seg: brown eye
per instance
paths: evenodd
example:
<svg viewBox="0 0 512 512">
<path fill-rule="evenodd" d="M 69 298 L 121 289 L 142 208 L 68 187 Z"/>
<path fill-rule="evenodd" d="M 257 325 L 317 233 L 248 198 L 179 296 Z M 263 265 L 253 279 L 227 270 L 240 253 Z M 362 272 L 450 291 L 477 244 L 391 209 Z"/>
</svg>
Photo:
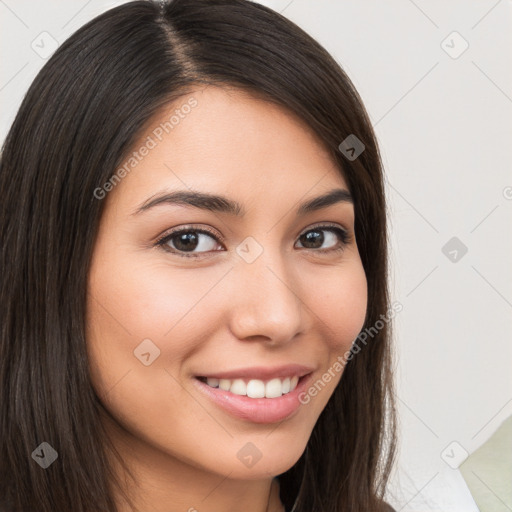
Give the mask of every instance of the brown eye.
<svg viewBox="0 0 512 512">
<path fill-rule="evenodd" d="M 156 242 L 156 246 L 161 246 L 164 250 L 182 257 L 201 257 L 209 252 L 218 251 L 215 246 L 220 244 L 219 236 L 208 230 L 194 227 L 188 227 L 175 230 L 165 235 Z M 338 226 L 329 225 L 327 226 L 318 226 L 303 233 L 299 238 L 302 248 L 321 253 L 329 253 L 343 250 L 350 238 L 347 232 Z"/>
<path fill-rule="evenodd" d="M 195 228 L 187 228 L 174 231 L 166 235 L 157 241 L 157 245 L 161 246 L 166 250 L 184 257 L 198 257 L 205 253 L 216 250 L 215 247 L 218 243 L 217 237 L 207 230 Z"/>
<path fill-rule="evenodd" d="M 300 235 L 299 240 L 303 247 L 307 249 L 318 250 L 318 252 L 328 252 L 342 250 L 349 240 L 348 233 L 343 229 L 336 226 L 318 226 Z M 328 247 L 321 247 L 325 244 Z M 329 233 L 326 235 L 323 233 Z"/>
</svg>

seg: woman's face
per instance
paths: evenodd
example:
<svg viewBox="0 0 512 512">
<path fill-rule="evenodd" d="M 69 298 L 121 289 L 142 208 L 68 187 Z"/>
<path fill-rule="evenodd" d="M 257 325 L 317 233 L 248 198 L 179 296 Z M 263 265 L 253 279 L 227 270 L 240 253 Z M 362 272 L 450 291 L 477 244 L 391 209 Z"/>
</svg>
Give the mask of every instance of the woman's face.
<svg viewBox="0 0 512 512">
<path fill-rule="evenodd" d="M 124 427 L 116 435 L 125 442 L 126 454 L 154 467 L 169 468 L 184 478 L 200 470 L 239 479 L 260 479 L 285 472 L 300 458 L 317 419 L 341 378 L 338 362 L 363 327 L 367 303 L 367 282 L 354 235 L 354 209 L 349 196 L 339 195 L 336 201 L 306 209 L 301 206 L 336 189 L 348 190 L 347 184 L 312 132 L 299 120 L 283 109 L 238 91 L 209 86 L 181 99 L 157 116 L 133 150 L 138 154 L 124 167 L 130 171 L 108 193 L 90 270 L 88 302 L 88 350 L 94 388 L 116 424 Z M 157 199 L 176 192 L 221 195 L 226 200 L 194 199 L 194 205 Z M 227 205 L 236 202 L 240 208 L 238 212 Z M 317 392 L 308 392 L 315 383 Z"/>
</svg>

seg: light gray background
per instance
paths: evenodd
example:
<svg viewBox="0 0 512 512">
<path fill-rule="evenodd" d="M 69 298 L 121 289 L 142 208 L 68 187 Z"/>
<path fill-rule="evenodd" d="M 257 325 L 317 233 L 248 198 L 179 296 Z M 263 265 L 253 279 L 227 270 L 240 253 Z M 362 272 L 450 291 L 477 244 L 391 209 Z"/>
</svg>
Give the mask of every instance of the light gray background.
<svg viewBox="0 0 512 512">
<path fill-rule="evenodd" d="M 478 511 L 456 466 L 466 451 L 471 453 L 486 440 L 512 412 L 511 344 L 512 310 L 512 65 L 512 2 L 508 0 L 465 1 L 389 0 L 385 2 L 360 0 L 267 0 L 260 2 L 284 14 L 322 43 L 345 69 L 362 96 L 378 136 L 386 169 L 390 224 L 392 296 L 404 306 L 395 319 L 397 390 L 401 428 L 401 452 L 388 499 L 402 512 Z M 0 137 L 3 141 L 27 87 L 46 60 L 43 56 L 91 18 L 124 1 L 0 0 L 0 98 L 1 102 Z M 445 255 L 441 249 L 454 236 L 468 248 L 464 256 L 460 251 Z M 497 511 L 505 510 L 496 494 Z M 458 55 L 467 43 L 467 50 Z"/>
</svg>

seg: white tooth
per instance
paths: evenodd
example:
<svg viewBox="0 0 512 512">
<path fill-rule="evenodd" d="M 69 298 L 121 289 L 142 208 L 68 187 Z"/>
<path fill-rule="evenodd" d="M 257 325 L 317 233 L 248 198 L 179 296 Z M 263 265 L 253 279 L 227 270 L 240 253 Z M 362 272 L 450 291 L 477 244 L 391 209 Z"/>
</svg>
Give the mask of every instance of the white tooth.
<svg viewBox="0 0 512 512">
<path fill-rule="evenodd" d="M 266 383 L 265 388 L 265 397 L 268 398 L 274 398 L 279 397 L 283 394 L 282 391 L 282 383 L 280 379 L 278 378 L 274 378 Z"/>
<path fill-rule="evenodd" d="M 219 388 L 226 391 L 229 391 L 231 386 L 231 380 L 227 379 L 220 379 L 219 382 Z"/>
<path fill-rule="evenodd" d="M 253 398 L 261 398 L 265 397 L 265 385 L 263 381 L 255 379 L 248 381 L 247 388 L 247 396 Z"/>
<path fill-rule="evenodd" d="M 284 379 L 274 378 L 267 382 L 257 379 L 252 379 L 246 384 L 243 379 L 220 379 L 212 377 L 208 377 L 206 381 L 208 385 L 215 388 L 217 387 L 221 389 L 241 396 L 245 395 L 251 398 L 276 398 L 292 391 L 296 388 L 299 378 L 295 376 L 291 378 L 289 377 Z"/>
<path fill-rule="evenodd" d="M 215 378 L 212 378 L 208 377 L 207 380 L 207 384 L 212 387 L 218 387 L 219 385 L 219 379 Z"/>
<path fill-rule="evenodd" d="M 247 391 L 247 386 L 243 380 L 241 379 L 235 379 L 232 383 L 230 389 L 228 390 L 232 393 L 239 395 L 246 395 Z"/>
</svg>

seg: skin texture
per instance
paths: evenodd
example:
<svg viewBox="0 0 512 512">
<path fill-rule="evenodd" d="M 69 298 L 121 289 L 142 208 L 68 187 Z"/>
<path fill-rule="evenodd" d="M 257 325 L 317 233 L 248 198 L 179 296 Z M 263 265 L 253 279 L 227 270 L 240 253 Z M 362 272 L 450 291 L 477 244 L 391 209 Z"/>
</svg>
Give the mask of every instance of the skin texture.
<svg viewBox="0 0 512 512">
<path fill-rule="evenodd" d="M 349 188 L 316 136 L 301 120 L 282 108 L 233 88 L 201 87 L 161 111 L 148 126 L 142 141 L 192 95 L 198 104 L 108 193 L 89 275 L 87 341 L 93 387 L 110 415 L 103 418 L 118 450 L 136 474 L 139 486 L 129 486 L 136 503 L 145 512 L 199 511 L 220 512 L 238 511 L 265 512 L 273 477 L 288 470 L 302 454 L 315 424 L 341 377 L 340 371 L 319 393 L 282 423 L 258 424 L 232 416 L 200 392 L 194 384 L 195 375 L 250 366 L 273 366 L 296 363 L 313 366 L 312 383 L 319 379 L 351 345 L 363 326 L 367 304 L 367 283 L 354 234 L 354 205 L 344 201 L 298 218 L 297 205 L 335 188 Z M 239 201 L 247 211 L 244 218 L 177 205 L 161 205 L 134 216 L 131 212 L 160 191 L 177 189 L 217 193 Z M 206 256 L 187 259 L 171 252 L 180 241 L 168 242 L 169 251 L 155 245 L 159 236 L 188 225 L 212 230 L 218 241 L 205 234 L 195 252 Z M 331 223 L 347 230 L 350 238 L 342 251 L 320 254 L 320 250 L 344 245 L 335 233 L 324 229 L 325 241 L 306 249 L 299 238 L 320 223 Z M 250 235 L 262 246 L 264 252 L 249 265 L 235 250 Z M 161 354 L 147 367 L 133 353 L 143 339 L 151 339 Z M 262 458 L 250 468 L 241 463 L 236 453 L 249 441 L 262 453 Z M 281 511 L 277 488 L 273 485 L 269 510 Z M 128 510 L 119 499 L 120 511 Z"/>
</svg>

